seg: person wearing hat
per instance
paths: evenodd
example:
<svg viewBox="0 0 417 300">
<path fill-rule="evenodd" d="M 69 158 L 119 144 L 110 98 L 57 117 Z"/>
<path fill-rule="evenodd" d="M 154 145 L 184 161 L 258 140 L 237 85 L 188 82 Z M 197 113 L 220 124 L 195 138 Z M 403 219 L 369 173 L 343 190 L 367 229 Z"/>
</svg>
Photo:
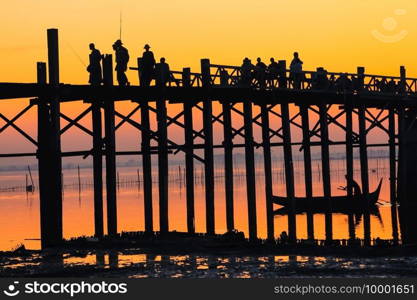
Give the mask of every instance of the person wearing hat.
<svg viewBox="0 0 417 300">
<path fill-rule="evenodd" d="M 150 48 L 149 43 L 144 46 L 145 51 L 143 53 L 141 63 L 141 84 L 145 86 L 149 86 L 151 81 L 154 76 L 155 62 L 155 60 L 153 52 L 149 50 Z"/>
<path fill-rule="evenodd" d="M 127 71 L 127 67 L 129 60 L 129 55 L 128 51 L 124 46 L 123 48 L 123 44 L 121 40 L 117 40 L 113 45 L 113 49 L 115 50 L 116 60 L 116 67 L 115 69 L 117 73 L 117 79 L 120 87 L 121 86 L 130 85 L 130 84 L 125 73 Z"/>
</svg>

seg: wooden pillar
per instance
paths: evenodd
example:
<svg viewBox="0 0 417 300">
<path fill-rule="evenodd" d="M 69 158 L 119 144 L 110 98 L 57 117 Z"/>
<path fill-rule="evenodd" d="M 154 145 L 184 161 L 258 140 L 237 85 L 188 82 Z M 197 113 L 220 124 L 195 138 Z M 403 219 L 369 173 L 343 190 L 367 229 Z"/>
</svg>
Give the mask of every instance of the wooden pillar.
<svg viewBox="0 0 417 300">
<path fill-rule="evenodd" d="M 323 182 L 323 187 L 324 197 L 328 203 L 325 215 L 325 228 L 326 242 L 331 243 L 333 239 L 332 216 L 331 188 L 330 166 L 329 145 L 328 127 L 327 116 L 327 106 L 324 102 L 319 105 L 320 117 L 321 143 L 322 174 Z"/>
<path fill-rule="evenodd" d="M 107 220 L 108 236 L 117 236 L 117 207 L 116 184 L 116 178 L 115 133 L 115 108 L 114 99 L 108 98 L 104 100 L 105 135 L 105 148 L 106 170 L 106 186 L 107 208 Z M 109 88 L 113 85 L 113 78 L 112 55 L 106 55 L 103 60 L 103 71 L 104 85 Z"/>
<path fill-rule="evenodd" d="M 60 104 L 58 96 L 50 99 L 39 99 L 38 110 L 38 148 L 39 170 L 40 202 L 41 230 L 41 248 L 46 248 L 58 245 L 62 240 L 62 166 L 61 155 L 60 132 Z M 48 57 L 49 85 L 54 88 L 59 87 L 59 56 L 58 33 L 58 29 L 47 29 Z M 38 63 L 37 68 L 39 84 L 46 84 L 46 65 L 43 63 Z"/>
<path fill-rule="evenodd" d="M 281 103 L 281 112 L 283 135 L 283 146 L 284 154 L 285 172 L 286 186 L 287 200 L 289 201 L 288 224 L 288 236 L 290 242 L 296 242 L 296 220 L 295 209 L 296 211 L 295 202 L 294 174 L 292 152 L 291 140 L 291 136 L 289 112 L 289 108 L 288 103 Z"/>
<path fill-rule="evenodd" d="M 365 107 L 362 103 L 358 108 L 359 126 L 359 139 L 360 161 L 361 170 L 362 192 L 363 196 L 364 194 L 365 208 L 363 212 L 364 218 L 364 241 L 366 246 L 369 246 L 371 238 L 370 231 L 370 225 L 369 202 L 369 179 L 368 166 L 367 147 L 366 128 L 365 111 Z"/>
<path fill-rule="evenodd" d="M 352 114 L 353 108 L 350 99 L 345 104 L 346 126 L 346 169 L 347 195 L 352 202 L 354 201 L 353 196 L 353 189 L 351 184 L 349 184 L 353 182 L 353 172 L 354 174 L 353 165 L 353 129 Z M 355 232 L 355 228 L 354 215 L 350 212 L 348 215 L 348 220 L 349 238 L 352 242 L 356 237 Z"/>
<path fill-rule="evenodd" d="M 186 154 L 185 152 L 186 175 L 186 192 L 187 214 L 187 227 L 188 233 L 195 233 L 195 214 L 194 191 L 194 160 L 193 156 L 194 152 L 193 125 L 193 117 L 192 113 L 193 103 L 185 101 L 184 104 L 184 116 L 185 138 Z M 190 68 L 184 68 L 182 76 L 183 87 L 190 87 Z"/>
<path fill-rule="evenodd" d="M 141 132 L 141 139 L 142 161 L 143 178 L 144 196 L 144 207 L 145 227 L 145 231 L 149 233 L 153 232 L 153 213 L 152 180 L 152 168 L 150 148 L 150 142 L 151 138 L 150 131 L 149 108 L 149 104 L 146 100 L 141 103 L 141 126 L 144 128 Z"/>
<path fill-rule="evenodd" d="M 157 116 L 158 144 L 158 174 L 159 182 L 158 180 L 159 190 L 159 204 L 160 232 L 165 233 L 169 232 L 168 207 L 168 173 L 169 169 L 168 160 L 167 133 L 167 113 L 166 102 L 163 97 L 158 97 L 156 102 Z"/>
<path fill-rule="evenodd" d="M 92 106 L 92 117 L 93 139 L 93 171 L 94 193 L 94 216 L 95 232 L 95 236 L 100 238 L 103 237 L 104 232 L 103 217 L 103 186 L 102 171 L 103 167 L 102 158 L 102 126 L 101 105 L 101 101 L 98 99 L 93 99 Z"/>
<path fill-rule="evenodd" d="M 246 186 L 248 209 L 249 238 L 251 241 L 255 241 L 257 238 L 257 224 L 256 201 L 256 190 L 255 173 L 254 150 L 253 130 L 252 105 L 251 101 L 245 100 L 243 104 L 244 121 L 245 135 L 245 156 L 246 178 Z"/>
<path fill-rule="evenodd" d="M 212 114 L 212 100 L 207 97 L 203 98 L 203 129 L 205 142 L 204 143 L 204 158 L 205 162 L 204 166 L 205 176 L 205 187 L 206 209 L 206 228 L 207 234 L 215 234 L 215 218 L 214 195 L 214 178 L 213 137 Z M 211 85 L 210 62 L 208 59 L 202 59 L 201 62 L 202 83 L 204 88 L 209 89 Z"/>
<path fill-rule="evenodd" d="M 389 108 L 389 154 L 390 160 L 389 158 L 390 168 L 390 193 L 391 213 L 392 229 L 393 233 L 392 233 L 394 244 L 398 245 L 399 240 L 398 229 L 398 217 L 397 210 L 396 187 L 396 147 L 395 142 L 396 138 L 395 129 L 395 113 L 394 108 Z"/>
<path fill-rule="evenodd" d="M 309 200 L 309 208 L 307 212 L 307 227 L 308 239 L 313 242 L 314 238 L 314 223 L 313 204 L 312 176 L 311 153 L 310 139 L 309 118 L 308 107 L 305 103 L 300 106 L 300 112 L 302 120 L 303 143 L 304 163 L 304 170 L 305 186 L 306 196 Z"/>
<path fill-rule="evenodd" d="M 232 104 L 229 101 L 225 100 L 222 103 L 223 117 L 223 121 L 224 143 L 223 141 L 224 148 L 225 178 L 225 189 L 226 209 L 227 231 L 230 232 L 235 229 L 234 222 L 234 196 L 233 191 L 234 187 L 233 176 L 233 149 L 232 130 L 231 107 Z"/>
<path fill-rule="evenodd" d="M 272 181 L 272 171 L 271 150 L 271 146 L 269 134 L 270 125 L 269 118 L 269 109 L 265 103 L 262 103 L 261 107 L 262 125 L 263 154 L 264 158 L 265 189 L 266 204 L 267 224 L 267 233 L 268 241 L 272 243 L 275 239 L 274 232 L 274 214 L 272 198 L 273 194 Z"/>
</svg>

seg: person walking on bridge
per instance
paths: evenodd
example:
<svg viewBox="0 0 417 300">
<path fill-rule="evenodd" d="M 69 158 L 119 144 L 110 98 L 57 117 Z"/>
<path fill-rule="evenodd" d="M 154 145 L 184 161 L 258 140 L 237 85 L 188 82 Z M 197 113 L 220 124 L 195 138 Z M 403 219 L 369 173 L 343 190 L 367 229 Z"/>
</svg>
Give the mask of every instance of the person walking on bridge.
<svg viewBox="0 0 417 300">
<path fill-rule="evenodd" d="M 95 48 L 95 44 L 90 42 L 89 47 L 91 51 L 89 55 L 89 64 L 87 68 L 87 70 L 89 73 L 89 83 L 92 85 L 96 86 L 101 84 L 102 80 L 102 71 L 101 64 L 102 56 L 99 50 Z"/>
<path fill-rule="evenodd" d="M 125 72 L 127 71 L 127 67 L 129 60 L 129 55 L 128 51 L 123 45 L 121 41 L 122 40 L 117 40 L 113 45 L 113 49 L 115 50 L 116 60 L 116 67 L 115 69 L 117 73 L 117 79 L 120 87 L 121 86 L 130 85 L 126 76 Z"/>
<path fill-rule="evenodd" d="M 147 44 L 144 47 L 145 51 L 142 56 L 141 67 L 140 65 L 141 73 L 141 84 L 145 86 L 149 86 L 151 81 L 154 76 L 155 60 L 153 52 L 149 50 L 151 45 Z"/>
<path fill-rule="evenodd" d="M 299 56 L 298 52 L 294 52 L 294 57 L 290 65 L 290 68 L 291 78 L 293 81 L 293 88 L 296 89 L 300 89 L 301 87 L 301 82 L 303 78 L 303 72 L 302 68 L 303 62 L 299 57 Z"/>
</svg>

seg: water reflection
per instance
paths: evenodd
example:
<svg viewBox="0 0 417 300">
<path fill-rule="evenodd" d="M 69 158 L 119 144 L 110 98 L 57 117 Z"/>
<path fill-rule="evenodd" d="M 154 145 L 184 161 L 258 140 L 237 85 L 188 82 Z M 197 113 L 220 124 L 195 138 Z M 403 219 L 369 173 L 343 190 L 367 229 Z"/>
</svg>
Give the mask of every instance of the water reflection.
<svg viewBox="0 0 417 300">
<path fill-rule="evenodd" d="M 23 191 L 0 192 L 0 210 L 9 212 L 1 218 L 0 250 L 9 250 L 22 242 L 28 249 L 39 249 L 39 193 L 27 193 Z M 92 170 L 81 168 L 79 177 L 77 169 L 65 170 L 64 178 L 65 190 L 63 204 L 64 237 L 68 238 L 94 234 L 94 224 L 92 180 Z M 137 167 L 119 167 L 118 199 L 118 231 L 144 231 L 143 180 L 137 174 Z M 391 211 L 397 209 L 389 204 L 389 192 L 388 159 L 370 159 L 369 163 L 370 173 L 370 190 L 375 190 L 380 179 L 384 179 L 380 195 L 380 204 L 371 211 L 371 238 L 391 239 L 395 233 L 392 229 Z M 170 166 L 169 199 L 169 230 L 186 231 L 186 205 L 183 167 Z M 235 212 L 235 228 L 248 234 L 246 190 L 244 165 L 235 164 L 234 188 Z M 195 182 L 195 224 L 197 232 L 205 232 L 205 224 L 204 172 L 202 167 L 196 163 Z M 215 187 L 216 233 L 222 233 L 226 231 L 224 175 L 222 168 L 217 168 L 215 176 Z M 258 236 L 266 239 L 266 221 L 264 180 L 262 162 L 256 165 L 256 185 Z M 346 193 L 336 188 L 345 184 L 345 169 L 342 160 L 332 160 L 331 164 L 332 174 L 332 195 L 337 196 Z M 335 239 L 349 239 L 348 215 L 338 213 L 333 216 L 333 235 Z M 282 162 L 278 160 L 273 167 L 273 194 L 285 196 L 285 181 Z M 305 196 L 303 167 L 302 161 L 294 161 L 296 196 L 301 197 Z M 24 174 L 16 172 L 0 172 L 1 184 L 9 186 L 24 185 Z M 313 162 L 313 188 L 314 196 L 321 196 L 323 187 L 319 162 Z M 325 235 L 324 215 L 319 213 L 314 215 L 315 239 L 324 239 Z M 297 214 L 297 238 L 307 239 L 307 223 L 305 214 Z M 278 214 L 275 218 L 275 228 L 276 238 L 283 231 L 287 231 L 287 216 Z M 157 184 L 154 184 L 153 194 L 154 220 L 155 230 L 159 230 L 158 197 Z M 357 238 L 363 238 L 363 217 L 358 213 L 355 218 Z M 360 177 L 359 168 L 356 168 L 355 178 Z M 157 174 L 155 169 L 152 177 L 157 181 Z M 38 174 L 33 174 L 36 183 Z M 358 161 L 354 163 L 358 167 Z"/>
</svg>

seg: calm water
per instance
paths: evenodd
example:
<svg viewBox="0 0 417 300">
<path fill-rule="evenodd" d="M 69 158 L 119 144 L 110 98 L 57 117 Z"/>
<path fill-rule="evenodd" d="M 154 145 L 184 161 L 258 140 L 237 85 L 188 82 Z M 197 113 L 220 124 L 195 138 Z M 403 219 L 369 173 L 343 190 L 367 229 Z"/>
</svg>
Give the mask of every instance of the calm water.
<svg viewBox="0 0 417 300">
<path fill-rule="evenodd" d="M 2 210 L 0 244 L 0 250 L 9 250 L 22 242 L 28 249 L 40 249 L 39 208 L 38 192 L 27 194 L 24 190 L 0 192 L 0 212 Z M 64 170 L 64 191 L 63 210 L 64 238 L 86 235 L 94 235 L 93 210 L 92 169 L 81 169 L 81 188 L 79 190 L 77 169 Z M 137 184 L 137 167 L 119 167 L 118 210 L 118 231 L 136 231 L 144 229 L 143 193 L 142 184 Z M 392 239 L 391 208 L 389 204 L 389 163 L 387 159 L 369 159 L 370 181 L 370 191 L 375 190 L 380 178 L 384 178 L 380 199 L 380 218 L 371 215 L 371 230 L 373 238 Z M 170 166 L 169 201 L 169 222 L 170 230 L 186 231 L 186 199 L 184 181 L 184 171 L 182 166 Z M 237 229 L 247 234 L 248 229 L 244 165 L 235 164 L 235 220 Z M 226 227 L 223 171 L 219 167 L 216 171 L 215 189 L 216 233 L 226 232 Z M 196 165 L 195 188 L 196 230 L 202 233 L 205 228 L 205 210 L 204 189 L 201 165 Z M 262 164 L 257 164 L 257 180 L 256 189 L 257 201 L 258 233 L 260 237 L 266 237 L 266 222 L 264 181 Z M 342 195 L 346 193 L 337 188 L 344 185 L 345 168 L 343 160 L 331 161 L 332 195 Z M 0 188 L 25 185 L 25 171 L 17 172 L 0 172 Z M 285 195 L 285 184 L 282 160 L 273 165 L 274 195 Z M 334 238 L 340 239 L 348 238 L 348 217 L 342 214 L 333 214 Z M 304 196 L 303 161 L 294 161 L 295 172 L 296 196 Z M 320 161 L 313 161 L 313 173 L 314 195 L 322 195 L 322 187 Z M 325 235 L 324 215 L 317 214 L 314 218 L 316 238 L 323 239 Z M 306 215 L 297 215 L 297 237 L 306 239 Z M 154 218 L 155 229 L 158 230 L 158 206 L 157 175 L 154 171 Z M 275 216 L 275 230 L 277 237 L 283 230 L 287 230 L 287 218 L 283 216 Z M 362 221 L 356 226 L 357 237 L 363 237 L 363 226 Z M 360 182 L 359 162 L 355 160 L 355 179 Z M 37 175 L 35 170 L 33 179 L 37 184 Z"/>
</svg>

